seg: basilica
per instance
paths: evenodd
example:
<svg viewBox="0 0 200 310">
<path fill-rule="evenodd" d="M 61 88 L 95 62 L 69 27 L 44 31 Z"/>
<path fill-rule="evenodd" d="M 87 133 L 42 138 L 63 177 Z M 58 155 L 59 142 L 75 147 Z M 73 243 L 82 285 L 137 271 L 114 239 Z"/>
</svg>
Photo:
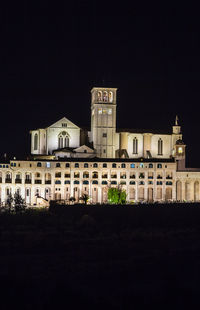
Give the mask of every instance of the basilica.
<svg viewBox="0 0 200 310">
<path fill-rule="evenodd" d="M 31 151 L 28 159 L 14 159 L 6 163 L 0 163 L 0 203 L 5 204 L 9 194 L 19 193 L 25 200 L 28 205 L 48 205 L 50 200 L 65 200 L 68 204 L 72 196 L 77 203 L 83 194 L 87 194 L 91 204 L 107 203 L 107 195 L 109 187 L 120 187 L 126 191 L 128 203 L 138 202 L 195 201 L 200 201 L 200 169 L 185 168 L 186 146 L 183 141 L 181 129 L 177 117 L 170 131 L 165 133 L 151 131 L 127 129 L 118 130 L 116 126 L 117 88 L 94 87 L 91 91 L 91 125 L 90 130 L 83 129 L 64 117 L 48 127 L 30 130 L 31 140 Z"/>
</svg>

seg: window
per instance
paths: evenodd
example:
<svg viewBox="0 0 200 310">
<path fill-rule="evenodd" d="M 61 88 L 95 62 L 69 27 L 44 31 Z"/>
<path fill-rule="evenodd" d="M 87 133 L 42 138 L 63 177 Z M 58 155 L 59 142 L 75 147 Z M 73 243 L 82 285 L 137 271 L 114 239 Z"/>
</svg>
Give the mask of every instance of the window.
<svg viewBox="0 0 200 310">
<path fill-rule="evenodd" d="M 135 185 L 135 181 L 130 181 L 129 184 L 131 185 Z"/>
<path fill-rule="evenodd" d="M 106 102 L 108 101 L 108 95 L 107 91 L 104 91 L 103 94 L 103 101 Z"/>
<path fill-rule="evenodd" d="M 139 184 L 140 185 L 144 185 L 144 181 L 140 181 Z"/>
<path fill-rule="evenodd" d="M 56 167 L 60 167 L 60 163 L 56 163 Z"/>
<path fill-rule="evenodd" d="M 89 181 L 85 180 L 84 179 L 83 184 L 88 185 L 89 183 Z"/>
<path fill-rule="evenodd" d="M 98 184 L 98 181 L 97 180 L 93 180 L 92 183 L 93 184 Z"/>
<path fill-rule="evenodd" d="M 162 168 L 162 164 L 157 164 L 157 168 Z"/>
<path fill-rule="evenodd" d="M 116 163 L 113 163 L 112 166 L 112 168 L 116 168 Z"/>
<path fill-rule="evenodd" d="M 56 180 L 55 183 L 56 184 L 61 184 L 61 181 L 60 180 Z"/>
<path fill-rule="evenodd" d="M 67 127 L 67 123 L 62 123 L 62 127 Z"/>
<path fill-rule="evenodd" d="M 79 168 L 79 163 L 75 163 L 75 168 Z"/>
<path fill-rule="evenodd" d="M 102 181 L 102 185 L 107 185 L 107 181 Z"/>
<path fill-rule="evenodd" d="M 153 168 L 153 164 L 151 162 L 149 165 L 149 168 Z"/>
<path fill-rule="evenodd" d="M 37 167 L 41 167 L 42 165 L 39 161 L 37 164 Z"/>
<path fill-rule="evenodd" d="M 98 91 L 97 98 L 98 96 L 98 101 L 102 101 L 102 91 Z"/>
<path fill-rule="evenodd" d="M 112 186 L 113 185 L 116 185 L 117 183 L 117 181 L 111 181 Z"/>
<path fill-rule="evenodd" d="M 145 177 L 144 173 L 140 173 L 139 178 L 145 178 Z"/>
<path fill-rule="evenodd" d="M 122 163 L 121 166 L 121 168 L 126 168 L 126 164 Z"/>
<path fill-rule="evenodd" d="M 93 165 L 94 168 L 97 168 L 98 166 L 97 162 L 96 164 L 95 162 Z"/>
<path fill-rule="evenodd" d="M 69 168 L 70 166 L 69 162 L 68 164 L 67 162 L 65 165 L 66 168 Z"/>
<path fill-rule="evenodd" d="M 38 150 L 38 135 L 37 132 L 34 136 L 34 150 Z"/>
<path fill-rule="evenodd" d="M 135 137 L 133 140 L 133 154 L 138 154 L 138 139 Z"/>
<path fill-rule="evenodd" d="M 113 102 L 113 92 L 111 90 L 109 93 L 109 102 Z"/>
<path fill-rule="evenodd" d="M 79 184 L 79 182 L 80 181 L 76 180 L 75 179 L 74 184 Z"/>
<path fill-rule="evenodd" d="M 64 184 L 70 184 L 70 180 L 65 180 Z"/>
<path fill-rule="evenodd" d="M 144 164 L 142 163 L 140 163 L 139 167 L 142 168 L 144 168 Z"/>
<path fill-rule="evenodd" d="M 163 155 L 163 142 L 161 138 L 158 140 L 158 155 Z"/>
<path fill-rule="evenodd" d="M 56 172 L 55 175 L 56 178 L 60 178 L 61 176 L 61 172 Z"/>
<path fill-rule="evenodd" d="M 103 163 L 103 168 L 107 168 L 107 164 L 105 163 Z"/>
<path fill-rule="evenodd" d="M 162 185 L 162 181 L 157 181 L 157 185 Z"/>
<path fill-rule="evenodd" d="M 50 168 L 51 166 L 50 162 L 46 162 L 46 168 Z"/>
<path fill-rule="evenodd" d="M 98 110 L 98 114 L 102 114 L 102 108 L 99 108 Z"/>
<path fill-rule="evenodd" d="M 130 168 L 135 168 L 135 164 L 131 163 L 133 164 L 130 164 Z"/>
<path fill-rule="evenodd" d="M 59 150 L 61 148 L 69 147 L 69 137 L 66 131 L 64 131 L 60 133 L 58 137 L 58 146 Z"/>
<path fill-rule="evenodd" d="M 88 163 L 84 163 L 84 168 L 88 168 Z"/>
<path fill-rule="evenodd" d="M 181 154 L 183 153 L 183 148 L 182 147 L 178 147 L 178 153 Z"/>
<path fill-rule="evenodd" d="M 102 137 L 103 136 L 105 139 L 107 137 L 107 133 L 103 133 Z"/>
</svg>

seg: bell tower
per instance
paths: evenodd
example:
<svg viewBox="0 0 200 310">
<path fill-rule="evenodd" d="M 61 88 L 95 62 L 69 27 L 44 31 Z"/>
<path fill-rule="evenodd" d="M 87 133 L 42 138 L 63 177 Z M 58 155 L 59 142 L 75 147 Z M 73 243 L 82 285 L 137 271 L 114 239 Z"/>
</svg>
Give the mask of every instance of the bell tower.
<svg viewBox="0 0 200 310">
<path fill-rule="evenodd" d="M 94 148 L 96 151 L 98 157 L 105 158 L 115 158 L 115 150 L 116 128 L 116 96 L 117 88 L 94 87 L 91 91 L 91 139 L 93 143 Z"/>
</svg>

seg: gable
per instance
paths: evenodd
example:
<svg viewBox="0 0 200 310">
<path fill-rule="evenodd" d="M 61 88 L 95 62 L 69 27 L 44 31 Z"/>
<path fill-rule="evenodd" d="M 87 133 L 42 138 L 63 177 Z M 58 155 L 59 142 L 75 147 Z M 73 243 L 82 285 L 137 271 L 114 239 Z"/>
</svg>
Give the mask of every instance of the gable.
<svg viewBox="0 0 200 310">
<path fill-rule="evenodd" d="M 83 145 L 73 150 L 77 153 L 94 153 L 94 150 L 91 148 L 85 145 Z"/>
<path fill-rule="evenodd" d="M 48 127 L 49 128 L 59 128 L 68 129 L 66 128 L 71 129 L 80 129 L 79 127 L 70 121 L 65 117 L 63 117 L 63 118 L 53 124 Z"/>
</svg>

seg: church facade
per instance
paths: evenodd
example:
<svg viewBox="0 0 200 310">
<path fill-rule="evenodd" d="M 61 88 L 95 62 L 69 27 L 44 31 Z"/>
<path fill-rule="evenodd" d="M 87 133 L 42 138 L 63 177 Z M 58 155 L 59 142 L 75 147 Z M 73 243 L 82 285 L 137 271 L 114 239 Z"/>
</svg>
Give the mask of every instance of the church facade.
<svg viewBox="0 0 200 310">
<path fill-rule="evenodd" d="M 190 169 L 185 167 L 185 159 L 186 153 L 180 126 L 177 118 L 170 132 L 163 133 L 159 132 L 129 129 L 118 130 L 116 124 L 117 88 L 94 87 L 91 91 L 91 129 L 87 130 L 80 128 L 65 117 L 46 128 L 31 130 L 31 154 L 28 160 L 12 160 L 7 163 L 0 164 L 0 202 L 5 203 L 9 194 L 20 193 L 28 205 L 48 204 L 51 199 L 61 199 L 69 202 L 70 197 L 74 197 L 76 201 L 85 193 L 89 195 L 91 203 L 107 203 L 107 194 L 109 187 L 115 187 L 119 186 L 126 190 L 128 202 L 167 201 L 200 201 L 200 169 Z"/>
</svg>

